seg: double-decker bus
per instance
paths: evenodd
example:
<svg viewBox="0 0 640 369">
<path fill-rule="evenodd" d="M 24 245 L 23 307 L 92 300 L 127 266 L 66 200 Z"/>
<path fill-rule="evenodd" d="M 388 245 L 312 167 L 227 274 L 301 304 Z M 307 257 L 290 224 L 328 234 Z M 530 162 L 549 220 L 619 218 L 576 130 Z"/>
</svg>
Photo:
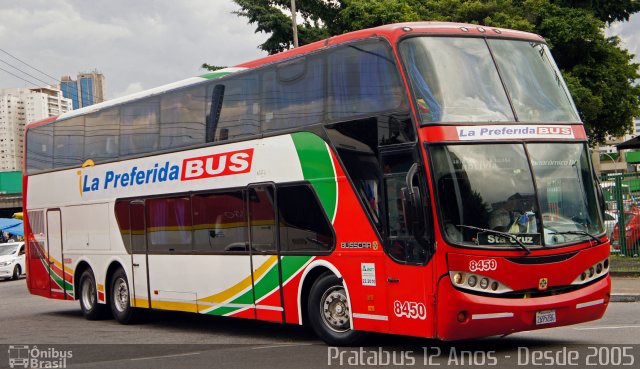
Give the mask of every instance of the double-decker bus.
<svg viewBox="0 0 640 369">
<path fill-rule="evenodd" d="M 308 324 L 328 344 L 354 344 L 368 331 L 455 340 L 573 324 L 598 319 L 604 314 L 610 297 L 609 246 L 603 227 L 600 199 L 583 126 L 567 88 L 543 38 L 530 33 L 464 24 L 422 22 L 389 25 L 353 32 L 159 88 L 98 104 L 28 125 L 26 129 L 24 199 L 28 253 L 28 287 L 32 294 L 58 299 L 79 300 L 83 315 L 91 320 L 111 313 L 119 323 L 133 323 L 145 309 L 163 309 L 294 324 Z"/>
</svg>

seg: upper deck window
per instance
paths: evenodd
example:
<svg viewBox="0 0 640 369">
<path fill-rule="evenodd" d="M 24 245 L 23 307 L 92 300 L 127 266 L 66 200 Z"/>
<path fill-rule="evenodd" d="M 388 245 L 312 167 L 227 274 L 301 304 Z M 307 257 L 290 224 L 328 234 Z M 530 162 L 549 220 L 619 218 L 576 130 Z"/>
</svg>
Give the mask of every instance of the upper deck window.
<svg viewBox="0 0 640 369">
<path fill-rule="evenodd" d="M 497 70 L 484 40 L 479 38 L 421 37 L 404 40 L 400 45 L 400 51 L 409 73 L 422 123 L 441 122 L 502 122 L 515 120 Z"/>
<path fill-rule="evenodd" d="M 445 122 L 539 122 L 544 123 L 567 122 L 580 122 L 566 86 L 546 46 L 542 43 L 497 39 L 442 37 L 414 37 L 401 42 L 400 51 L 409 75 L 418 110 L 422 124 Z"/>
<path fill-rule="evenodd" d="M 579 118 L 562 77 L 554 62 L 547 46 L 540 43 L 508 40 L 488 40 L 489 44 L 508 90 L 519 121 L 526 122 L 578 122 Z"/>
</svg>

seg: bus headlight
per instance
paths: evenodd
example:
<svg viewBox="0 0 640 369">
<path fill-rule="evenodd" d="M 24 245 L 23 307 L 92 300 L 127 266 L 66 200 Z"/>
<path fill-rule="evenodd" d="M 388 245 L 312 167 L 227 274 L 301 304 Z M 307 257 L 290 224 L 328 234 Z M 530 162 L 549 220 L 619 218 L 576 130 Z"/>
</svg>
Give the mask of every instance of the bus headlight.
<svg viewBox="0 0 640 369">
<path fill-rule="evenodd" d="M 483 275 L 465 272 L 455 271 L 450 271 L 450 278 L 454 286 L 458 288 L 476 291 L 485 293 L 500 294 L 513 291 L 513 290 L 504 284 L 494 279 Z"/>
<path fill-rule="evenodd" d="M 578 285 L 587 283 L 607 274 L 609 271 L 609 259 L 607 258 L 591 266 L 584 270 L 581 274 L 576 277 L 572 283 L 572 285 Z"/>
</svg>

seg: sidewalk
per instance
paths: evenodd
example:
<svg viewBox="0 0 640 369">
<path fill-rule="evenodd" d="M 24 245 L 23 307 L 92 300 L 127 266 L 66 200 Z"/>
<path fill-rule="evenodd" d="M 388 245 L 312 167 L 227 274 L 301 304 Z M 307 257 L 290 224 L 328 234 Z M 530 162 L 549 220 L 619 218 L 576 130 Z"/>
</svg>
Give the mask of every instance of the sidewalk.
<svg viewBox="0 0 640 369">
<path fill-rule="evenodd" d="M 612 285 L 611 302 L 640 302 L 640 278 L 636 277 L 624 277 L 612 276 Z"/>
</svg>

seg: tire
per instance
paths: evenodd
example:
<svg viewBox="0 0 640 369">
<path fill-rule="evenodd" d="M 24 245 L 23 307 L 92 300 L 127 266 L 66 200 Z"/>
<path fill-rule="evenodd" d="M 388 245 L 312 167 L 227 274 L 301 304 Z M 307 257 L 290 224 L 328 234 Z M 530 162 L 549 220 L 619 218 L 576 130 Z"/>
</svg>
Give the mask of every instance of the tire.
<svg viewBox="0 0 640 369">
<path fill-rule="evenodd" d="M 338 346 L 356 345 L 364 340 L 365 333 L 351 329 L 351 310 L 348 301 L 348 297 L 341 280 L 332 274 L 324 274 L 315 281 L 310 291 L 307 311 L 310 325 L 318 337 L 328 344 Z"/>
<path fill-rule="evenodd" d="M 16 265 L 14 269 L 13 275 L 12 278 L 14 280 L 18 280 L 20 277 L 21 273 L 21 269 L 20 265 Z"/>
<path fill-rule="evenodd" d="M 126 274 L 123 269 L 118 269 L 113 275 L 111 279 L 109 300 L 112 314 L 116 321 L 122 324 L 134 324 L 138 321 L 141 314 L 140 310 L 131 306 L 131 297 L 128 281 Z"/>
<path fill-rule="evenodd" d="M 88 269 L 81 274 L 79 288 L 79 300 L 83 316 L 88 320 L 99 320 L 107 317 L 107 306 L 103 304 L 98 303 L 96 284 L 95 278 L 92 270 Z"/>
</svg>

